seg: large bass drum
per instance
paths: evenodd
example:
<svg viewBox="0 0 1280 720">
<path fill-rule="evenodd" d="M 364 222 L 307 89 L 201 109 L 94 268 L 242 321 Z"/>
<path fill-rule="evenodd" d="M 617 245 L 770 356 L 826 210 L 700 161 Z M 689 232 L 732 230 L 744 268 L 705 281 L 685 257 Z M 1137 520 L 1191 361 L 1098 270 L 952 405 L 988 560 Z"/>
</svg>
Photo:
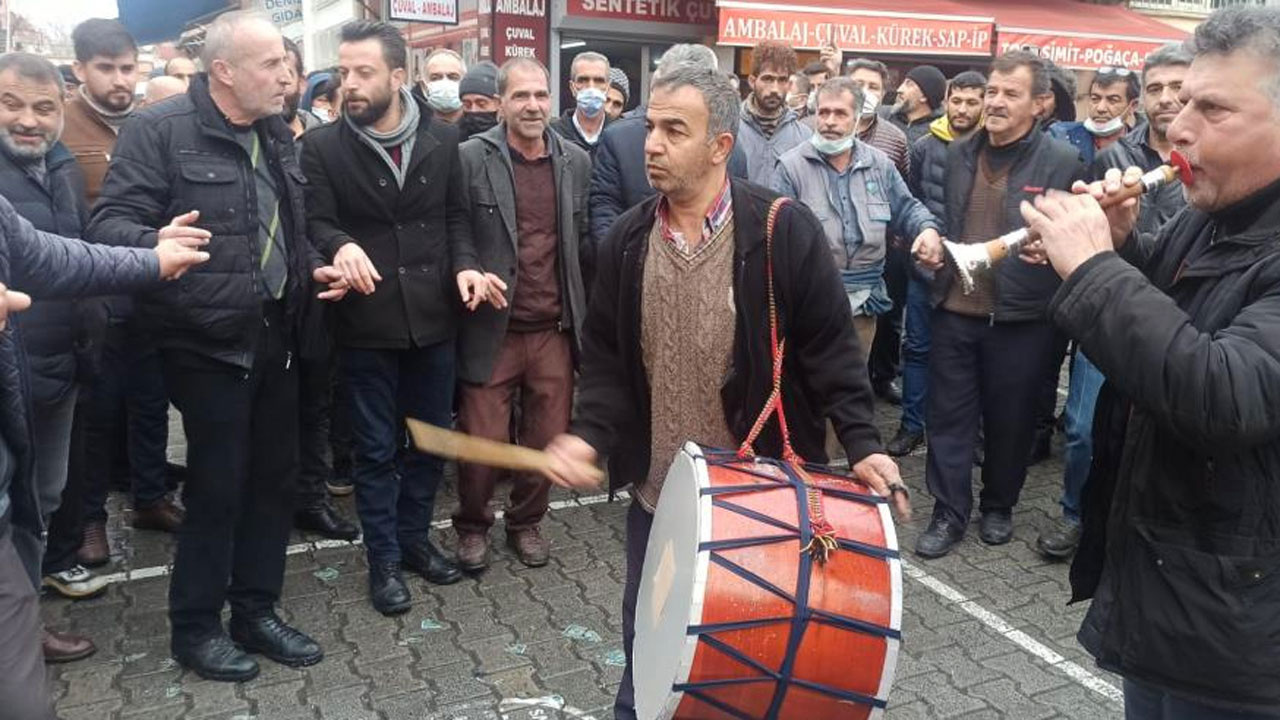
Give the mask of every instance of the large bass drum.
<svg viewBox="0 0 1280 720">
<path fill-rule="evenodd" d="M 735 452 L 709 450 L 690 442 L 679 452 L 667 475 L 651 530 L 637 604 L 633 667 L 637 710 L 640 720 L 772 718 L 818 720 L 877 718 L 882 714 L 895 669 L 900 638 L 902 584 L 896 537 L 887 503 L 860 483 L 826 468 L 808 467 L 808 480 L 783 463 L 762 459 L 740 459 Z M 813 497 L 810 486 L 821 490 L 820 510 L 834 529 L 839 547 L 821 563 L 810 550 Z"/>
</svg>

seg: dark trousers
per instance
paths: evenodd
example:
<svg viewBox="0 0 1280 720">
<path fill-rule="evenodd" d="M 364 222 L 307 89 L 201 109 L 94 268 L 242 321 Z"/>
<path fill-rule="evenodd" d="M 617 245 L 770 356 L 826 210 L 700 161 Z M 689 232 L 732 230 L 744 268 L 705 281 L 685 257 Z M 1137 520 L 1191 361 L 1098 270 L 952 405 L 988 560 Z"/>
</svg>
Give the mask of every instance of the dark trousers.
<svg viewBox="0 0 1280 720">
<path fill-rule="evenodd" d="M 1222 709 L 1179 697 L 1152 686 L 1126 678 L 1124 684 L 1125 720 L 1263 720 L 1276 717 L 1272 712 L 1266 714 Z"/>
<path fill-rule="evenodd" d="M 343 348 L 340 352 L 342 374 L 350 394 L 355 463 L 353 479 L 356 505 L 369 558 L 373 562 L 400 562 L 402 545 L 427 543 L 436 493 L 443 474 L 443 459 L 409 449 L 404 452 L 397 472 L 397 451 L 405 446 L 405 417 L 412 417 L 440 427 L 451 427 L 456 347 L 452 340 L 426 347 L 397 350 Z"/>
<path fill-rule="evenodd" d="M 964 526 L 972 512 L 972 476 L 973 454 L 979 427 L 983 427 L 985 442 L 980 511 L 1009 511 L 1015 506 L 1025 480 L 1030 449 L 1034 439 L 1038 392 L 1043 386 L 1044 371 L 1054 344 L 1055 328 L 1047 322 L 997 323 L 938 310 L 932 315 L 927 425 L 930 433 L 926 475 L 928 489 L 935 499 L 934 518 L 946 513 Z"/>
<path fill-rule="evenodd" d="M 625 665 L 614 708 L 615 720 L 636 720 L 635 708 L 633 670 L 633 652 L 637 599 L 647 547 L 654 516 L 644 510 L 638 501 L 632 500 L 627 516 L 625 549 L 626 555 L 626 575 L 623 599 L 623 637 Z"/>
<path fill-rule="evenodd" d="M 68 478 L 68 466 L 71 450 L 72 430 L 79 388 L 73 385 L 60 398 L 34 398 L 30 405 L 31 433 L 35 458 L 33 478 L 37 493 L 37 501 L 42 520 L 47 528 L 51 518 L 63 501 Z M 13 542 L 35 588 L 39 588 L 45 550 L 45 538 L 28 532 L 24 527 L 14 527 Z"/>
<path fill-rule="evenodd" d="M 906 306 L 904 336 L 902 347 L 903 374 L 902 389 L 902 427 L 913 432 L 922 432 L 925 428 L 926 402 L 928 386 L 928 363 L 930 340 L 931 290 L 928 282 L 912 273 L 909 279 Z"/>
<path fill-rule="evenodd" d="M 89 393 L 85 430 L 86 472 L 83 515 L 85 522 L 106 522 L 105 502 L 115 474 L 128 472 L 136 506 L 145 506 L 163 500 L 167 481 L 168 400 L 159 353 L 146 335 L 137 330 L 133 321 L 109 326 L 103 341 L 100 373 L 84 389 Z"/>
<path fill-rule="evenodd" d="M 468 434 L 504 442 L 509 439 L 513 413 L 513 401 L 519 391 L 521 411 L 517 437 L 520 445 L 540 449 L 568 428 L 572 401 L 573 369 L 569 335 L 555 330 L 523 333 L 508 332 L 499 350 L 490 381 L 483 385 L 467 383 L 460 387 L 459 428 Z M 454 527 L 460 532 L 485 533 L 493 525 L 494 517 L 490 504 L 501 470 L 472 464 L 462 464 L 459 469 L 459 507 L 453 518 Z M 550 482 L 542 476 L 531 473 L 512 473 L 513 484 L 504 521 L 509 532 L 538 526 L 548 507 Z"/>
<path fill-rule="evenodd" d="M 869 354 L 868 371 L 873 384 L 887 384 L 895 379 L 900 370 L 902 332 L 907 295 L 907 277 L 911 262 L 906 251 L 889 245 L 886 252 L 884 276 L 888 294 L 894 306 L 888 313 L 878 316 L 875 337 Z"/>
<path fill-rule="evenodd" d="M 11 531 L 7 527 L 0 536 L 0 715 L 27 720 L 51 720 L 55 718 L 46 683 L 45 665 L 41 647 L 41 622 L 37 594 L 12 542 Z M 10 467 L 5 470 L 11 474 L 14 468 Z"/>
<path fill-rule="evenodd" d="M 1055 328 L 1052 348 L 1047 360 L 1037 400 L 1036 428 L 1038 433 L 1052 435 L 1056 426 L 1056 412 L 1059 393 L 1061 371 L 1067 352 L 1070 340 L 1068 336 Z"/>
<path fill-rule="evenodd" d="M 49 521 L 42 572 L 46 575 L 68 570 L 77 563 L 76 553 L 82 543 L 84 502 L 88 473 L 86 458 L 85 425 L 87 402 L 84 398 L 85 393 L 81 393 L 76 408 L 70 435 L 70 448 L 66 484 L 63 490 L 61 503 Z"/>
<path fill-rule="evenodd" d="M 165 380 L 181 416 L 188 443 L 188 474 L 183 497 L 187 512 L 179 534 L 169 596 L 173 648 L 198 642 L 221 631 L 220 614 L 225 598 L 235 615 L 250 617 L 272 611 L 281 591 L 291 519 L 298 454 L 298 377 L 282 318 L 273 310 L 263 320 L 252 369 L 246 371 L 187 351 L 165 350 L 162 356 Z"/>
<path fill-rule="evenodd" d="M 323 503 L 327 498 L 326 482 L 333 477 L 339 458 L 344 452 L 333 442 L 334 434 L 335 411 L 339 411 L 340 399 L 337 394 L 335 361 L 332 356 L 303 360 L 299 361 L 300 391 L 299 408 L 300 460 L 295 507 L 300 509 L 314 507 Z M 350 464 L 349 457 L 345 466 L 349 474 Z"/>
</svg>

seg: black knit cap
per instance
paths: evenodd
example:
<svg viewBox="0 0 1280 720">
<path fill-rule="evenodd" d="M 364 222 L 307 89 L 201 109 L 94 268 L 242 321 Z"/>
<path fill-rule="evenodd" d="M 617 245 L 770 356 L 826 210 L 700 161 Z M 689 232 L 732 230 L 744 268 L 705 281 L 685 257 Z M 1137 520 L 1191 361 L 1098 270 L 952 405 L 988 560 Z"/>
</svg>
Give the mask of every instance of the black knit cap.
<svg viewBox="0 0 1280 720">
<path fill-rule="evenodd" d="M 913 81 L 920 88 L 931 108 L 935 110 L 941 108 L 946 95 L 946 79 L 943 73 L 933 65 L 922 65 L 914 68 L 907 73 L 906 78 Z"/>
</svg>

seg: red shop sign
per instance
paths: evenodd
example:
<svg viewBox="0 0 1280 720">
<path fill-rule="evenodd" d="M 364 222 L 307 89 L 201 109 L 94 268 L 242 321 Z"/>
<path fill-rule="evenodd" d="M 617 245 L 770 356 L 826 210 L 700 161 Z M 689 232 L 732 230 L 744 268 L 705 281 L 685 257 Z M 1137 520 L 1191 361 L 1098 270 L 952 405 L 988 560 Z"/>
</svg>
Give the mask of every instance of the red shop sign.
<svg viewBox="0 0 1280 720">
<path fill-rule="evenodd" d="M 534 58 L 549 66 L 549 18 L 547 12 L 547 0 L 494 0 L 493 13 L 493 61 L 499 65 L 513 58 L 522 57 Z"/>
<path fill-rule="evenodd" d="M 719 6 L 719 44 L 750 47 L 767 40 L 780 41 L 798 49 L 819 49 L 832 42 L 843 51 L 889 53 L 907 53 L 919 55 L 968 55 L 990 57 L 993 24 L 990 20 L 958 18 L 953 20 L 935 16 L 919 17 L 903 14 L 885 14 L 849 12 L 816 12 L 775 9 L 783 6 L 762 7 L 722 0 Z"/>
<path fill-rule="evenodd" d="M 565 12 L 568 16 L 709 26 L 715 25 L 716 13 L 715 0 L 567 0 Z"/>
<path fill-rule="evenodd" d="M 1099 35 L 1051 34 L 1033 30 L 1011 29 L 1000 27 L 997 43 L 1000 55 L 1010 50 L 1023 49 L 1030 50 L 1066 68 L 1093 70 L 1103 67 L 1122 67 L 1137 71 L 1142 69 L 1146 56 L 1163 45 L 1177 40 L 1166 39 L 1127 37 L 1107 37 Z"/>
</svg>

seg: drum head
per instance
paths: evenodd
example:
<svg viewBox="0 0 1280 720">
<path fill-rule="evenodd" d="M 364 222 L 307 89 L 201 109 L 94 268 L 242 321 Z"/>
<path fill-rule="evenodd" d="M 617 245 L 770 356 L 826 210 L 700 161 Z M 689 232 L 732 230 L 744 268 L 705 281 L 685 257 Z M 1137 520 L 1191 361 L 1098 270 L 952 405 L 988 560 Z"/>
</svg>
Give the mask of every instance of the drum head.
<svg viewBox="0 0 1280 720">
<path fill-rule="evenodd" d="M 699 543 L 709 539 L 712 506 L 709 497 L 702 497 L 699 491 L 709 483 L 707 467 L 701 450 L 695 443 L 689 443 L 677 454 L 666 476 L 649 538 L 637 600 L 633 654 L 633 674 L 637 715 L 640 720 L 667 720 L 673 716 L 683 694 L 672 692 L 673 685 L 687 681 L 698 641 L 687 634 L 687 628 L 700 622 L 707 575 L 708 554 L 698 552 Z"/>
</svg>

